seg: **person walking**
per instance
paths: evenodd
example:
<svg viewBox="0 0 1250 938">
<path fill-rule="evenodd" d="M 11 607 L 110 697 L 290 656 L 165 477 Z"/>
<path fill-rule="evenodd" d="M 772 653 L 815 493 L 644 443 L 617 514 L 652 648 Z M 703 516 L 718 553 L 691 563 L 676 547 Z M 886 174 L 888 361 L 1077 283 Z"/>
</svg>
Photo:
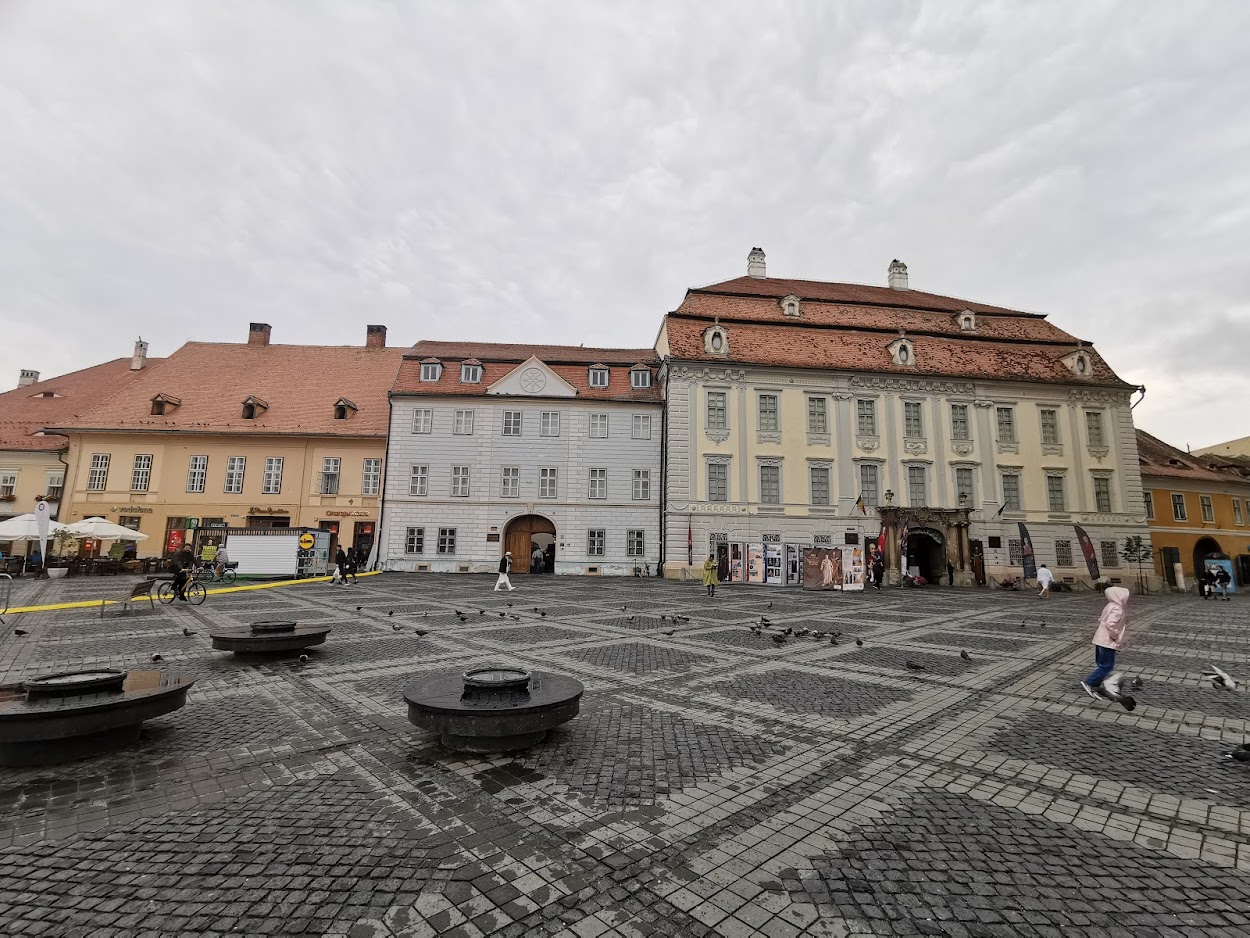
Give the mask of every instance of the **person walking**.
<svg viewBox="0 0 1250 938">
<path fill-rule="evenodd" d="M 1045 564 L 1041 564 L 1037 572 L 1037 580 L 1041 588 L 1039 594 L 1039 598 L 1049 598 L 1051 594 L 1050 589 L 1054 581 L 1053 573 L 1049 570 Z"/>
<path fill-rule="evenodd" d="M 1103 592 L 1107 602 L 1101 613 L 1092 643 L 1095 649 L 1095 669 L 1081 681 L 1081 686 L 1089 696 L 1095 698 L 1106 695 L 1099 693 L 1104 680 L 1114 670 L 1117 652 L 1124 644 L 1127 624 L 1127 605 L 1130 595 L 1129 590 L 1123 587 L 1111 586 Z"/>
<path fill-rule="evenodd" d="M 346 552 L 346 565 L 344 569 L 344 585 L 347 585 L 347 579 L 350 575 L 353 586 L 358 583 L 357 576 L 358 565 L 357 564 L 357 552 L 354 547 L 349 547 Z"/>
<path fill-rule="evenodd" d="M 348 563 L 346 554 L 340 544 L 336 552 L 335 559 L 335 567 L 332 579 L 332 585 L 342 582 L 346 586 L 346 576 Z"/>
<path fill-rule="evenodd" d="M 1231 577 L 1227 569 L 1220 567 L 1215 575 L 1215 581 L 1220 591 L 1221 597 L 1224 601 L 1229 601 L 1228 592 L 1228 588 L 1231 583 Z"/>
<path fill-rule="evenodd" d="M 506 551 L 500 562 L 498 570 L 498 578 L 493 591 L 499 591 L 501 587 L 505 586 L 509 592 L 515 589 L 510 582 L 509 575 L 512 565 L 512 555 L 510 551 Z"/>
<path fill-rule="evenodd" d="M 706 589 L 708 597 L 714 597 L 715 590 L 718 578 L 716 561 L 714 555 L 709 555 L 703 564 L 702 581 L 703 585 Z"/>
<path fill-rule="evenodd" d="M 541 548 L 535 545 L 531 554 L 530 574 L 541 574 L 543 571 L 543 564 L 544 556 Z"/>
<path fill-rule="evenodd" d="M 880 551 L 877 551 L 874 555 L 872 563 L 872 572 L 874 589 L 880 591 L 884 576 L 885 570 L 884 559 Z"/>
</svg>

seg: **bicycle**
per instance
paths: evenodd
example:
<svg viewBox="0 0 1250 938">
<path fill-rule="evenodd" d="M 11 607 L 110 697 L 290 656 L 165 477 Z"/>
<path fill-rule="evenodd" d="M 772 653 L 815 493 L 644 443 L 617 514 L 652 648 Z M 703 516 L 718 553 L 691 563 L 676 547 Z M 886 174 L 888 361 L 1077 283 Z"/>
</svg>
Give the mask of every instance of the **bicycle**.
<svg viewBox="0 0 1250 938">
<path fill-rule="evenodd" d="M 223 572 L 218 573 L 215 564 L 202 564 L 196 567 L 193 572 L 197 579 L 204 579 L 210 582 L 223 582 L 227 584 L 235 583 L 237 562 L 228 562 Z"/>
<path fill-rule="evenodd" d="M 188 602 L 195 606 L 203 603 L 207 595 L 207 589 L 193 578 L 184 588 L 184 594 Z M 163 604 L 172 604 L 177 597 L 177 591 L 173 583 L 168 581 L 161 584 L 157 591 L 157 598 Z"/>
</svg>

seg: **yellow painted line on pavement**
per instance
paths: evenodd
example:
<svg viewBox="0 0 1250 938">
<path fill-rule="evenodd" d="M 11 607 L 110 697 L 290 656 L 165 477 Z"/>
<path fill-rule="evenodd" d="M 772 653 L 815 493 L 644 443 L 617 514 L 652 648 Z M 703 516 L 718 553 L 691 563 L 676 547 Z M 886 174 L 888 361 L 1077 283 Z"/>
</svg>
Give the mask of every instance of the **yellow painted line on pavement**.
<svg viewBox="0 0 1250 938">
<path fill-rule="evenodd" d="M 97 599 L 62 603 L 48 604 L 11 608 L 5 614 L 29 613 L 84 608 L 98 608 L 102 605 L 120 604 L 123 600 Z M 211 595 L 269 589 L 306 584 L 328 582 L 332 580 L 331 575 L 297 580 L 289 580 L 266 583 L 208 589 L 207 593 Z M 373 571 L 357 574 L 360 578 L 378 575 L 381 571 Z"/>
</svg>

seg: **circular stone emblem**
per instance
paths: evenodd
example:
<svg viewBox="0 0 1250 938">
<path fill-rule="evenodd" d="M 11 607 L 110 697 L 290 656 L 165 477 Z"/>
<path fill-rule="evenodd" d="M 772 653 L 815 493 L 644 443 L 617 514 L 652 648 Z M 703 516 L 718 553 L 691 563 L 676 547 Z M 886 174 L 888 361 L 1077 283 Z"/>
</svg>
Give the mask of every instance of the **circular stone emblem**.
<svg viewBox="0 0 1250 938">
<path fill-rule="evenodd" d="M 520 384 L 524 391 L 531 393 L 535 393 L 542 390 L 546 384 L 546 380 L 545 376 L 541 370 L 537 368 L 532 367 L 525 370 L 520 377 Z"/>
</svg>

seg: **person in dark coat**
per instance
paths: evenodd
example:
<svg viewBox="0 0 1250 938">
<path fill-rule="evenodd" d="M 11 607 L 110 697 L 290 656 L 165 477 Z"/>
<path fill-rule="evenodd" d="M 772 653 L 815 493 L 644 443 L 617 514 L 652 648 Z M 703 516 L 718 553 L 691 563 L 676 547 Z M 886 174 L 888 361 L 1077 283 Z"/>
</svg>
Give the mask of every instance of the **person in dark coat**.
<svg viewBox="0 0 1250 938">
<path fill-rule="evenodd" d="M 346 586 L 346 579 L 348 568 L 348 558 L 341 544 L 336 551 L 335 560 L 335 570 L 332 579 L 332 583 L 337 583 L 341 582 Z"/>
<path fill-rule="evenodd" d="M 876 590 L 880 590 L 884 577 L 885 569 L 883 555 L 878 551 L 873 555 L 872 567 L 873 585 Z"/>
</svg>

